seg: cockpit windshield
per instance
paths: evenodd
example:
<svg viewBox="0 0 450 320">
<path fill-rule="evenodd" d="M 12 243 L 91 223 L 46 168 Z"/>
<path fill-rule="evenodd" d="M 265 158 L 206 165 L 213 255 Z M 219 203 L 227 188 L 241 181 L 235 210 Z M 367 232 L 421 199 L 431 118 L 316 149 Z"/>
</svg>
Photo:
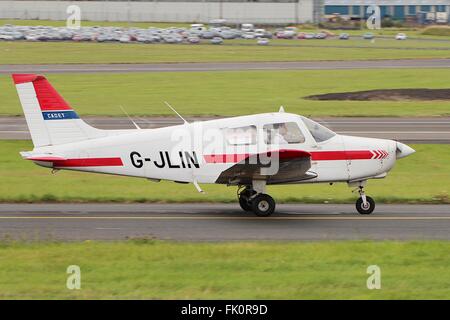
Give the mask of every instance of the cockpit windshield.
<svg viewBox="0 0 450 320">
<path fill-rule="evenodd" d="M 307 128 L 310 132 L 313 137 L 316 141 L 318 143 L 326 141 L 330 139 L 336 135 L 336 133 L 314 121 L 305 117 L 301 116 L 301 117 Z"/>
</svg>

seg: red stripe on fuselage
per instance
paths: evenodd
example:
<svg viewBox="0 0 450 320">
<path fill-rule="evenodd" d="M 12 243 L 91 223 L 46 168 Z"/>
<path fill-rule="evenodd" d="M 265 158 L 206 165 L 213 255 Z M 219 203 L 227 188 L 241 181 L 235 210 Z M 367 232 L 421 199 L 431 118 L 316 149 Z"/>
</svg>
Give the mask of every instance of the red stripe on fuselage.
<svg viewBox="0 0 450 320">
<path fill-rule="evenodd" d="M 204 155 L 204 158 L 207 163 L 235 163 L 244 160 L 249 157 L 249 154 L 219 154 L 215 155 Z"/>
<path fill-rule="evenodd" d="M 246 153 L 244 154 L 226 154 L 208 155 L 204 155 L 205 163 L 234 163 L 242 161 L 253 155 Z M 259 156 L 271 157 L 274 154 L 278 154 L 279 159 L 285 160 L 286 159 L 294 159 L 304 157 L 309 157 L 311 153 L 302 150 L 298 150 L 280 149 L 282 150 L 271 151 L 259 154 Z"/>
<path fill-rule="evenodd" d="M 36 161 L 52 162 L 54 167 L 88 167 L 111 166 L 123 166 L 123 162 L 122 162 L 121 158 L 86 158 L 68 159 L 64 160 L 46 159 L 47 160 L 36 158 L 38 159 L 29 159 Z"/>
<path fill-rule="evenodd" d="M 319 161 L 342 160 L 364 160 L 371 159 L 374 155 L 368 150 L 353 150 L 349 151 L 313 151 L 309 152 L 312 154 L 311 160 L 315 161 Z"/>
<path fill-rule="evenodd" d="M 297 151 L 303 154 L 295 155 L 288 157 L 284 157 L 285 158 L 298 158 L 302 156 L 307 156 L 311 155 L 311 160 L 316 161 L 322 161 L 345 160 L 369 160 L 373 157 L 373 153 L 368 150 L 361 150 L 339 151 L 311 151 L 307 152 L 298 150 L 288 150 L 291 152 Z M 219 154 L 217 155 L 204 155 L 205 163 L 235 163 L 244 160 L 250 156 L 249 154 Z M 280 158 L 284 158 L 282 157 L 284 152 L 280 151 Z"/>
</svg>

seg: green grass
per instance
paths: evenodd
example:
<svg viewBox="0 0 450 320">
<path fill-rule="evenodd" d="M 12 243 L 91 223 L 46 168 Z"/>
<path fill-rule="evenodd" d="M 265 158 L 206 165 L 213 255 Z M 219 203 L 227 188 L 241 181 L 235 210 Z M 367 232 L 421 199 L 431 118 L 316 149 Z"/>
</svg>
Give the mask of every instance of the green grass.
<svg viewBox="0 0 450 320">
<path fill-rule="evenodd" d="M 251 41 L 252 45 L 239 45 L 240 40 L 230 41 L 223 45 L 211 45 L 207 43 L 199 45 L 177 44 L 148 44 L 92 43 L 49 42 L 0 42 L 0 64 L 36 64 L 105 63 L 157 63 L 198 62 L 228 62 L 261 61 L 342 60 L 391 59 L 416 59 L 439 58 L 450 58 L 450 50 L 439 50 L 429 43 L 424 44 L 418 48 L 410 48 L 404 49 L 395 47 L 409 46 L 398 43 L 394 43 L 390 40 L 384 40 L 378 39 L 372 45 L 367 41 L 365 47 L 356 47 L 343 48 L 337 47 L 319 48 L 315 46 L 321 41 L 294 41 L 299 45 L 284 46 L 276 45 L 277 41 L 268 46 L 258 46 L 255 41 Z M 393 48 L 377 48 L 379 43 L 391 43 Z M 346 44 L 350 45 L 355 42 L 351 41 Z M 443 46 L 439 42 L 436 46 Z"/>
<path fill-rule="evenodd" d="M 31 142 L 25 141 L 0 141 L 0 202 L 41 202 L 64 201 L 76 202 L 80 201 L 115 202 L 236 202 L 236 188 L 219 185 L 201 185 L 207 194 L 199 194 L 192 184 L 182 185 L 171 182 L 154 183 L 144 179 L 64 171 L 52 175 L 49 169 L 36 166 L 31 161 L 22 160 L 18 152 L 32 149 Z M 386 179 L 368 181 L 367 193 L 379 202 L 416 203 L 450 203 L 449 195 L 450 187 L 450 152 L 447 145 L 413 145 L 417 152 L 413 155 L 399 161 Z M 357 197 L 346 184 L 312 184 L 305 185 L 269 186 L 268 191 L 279 203 L 290 202 L 319 203 L 323 202 L 338 203 L 353 203 Z"/>
<path fill-rule="evenodd" d="M 449 37 L 450 35 L 450 27 L 448 26 L 433 26 L 425 29 L 422 33 L 424 35 L 441 36 Z"/>
<path fill-rule="evenodd" d="M 442 241 L 406 242 L 320 242 L 298 243 L 287 242 L 265 243 L 179 243 L 152 241 L 129 241 L 108 243 L 95 242 L 73 243 L 46 243 L 20 244 L 3 242 L 0 247 L 0 298 L 7 299 L 192 299 L 450 299 L 450 243 Z M 69 265 L 78 265 L 81 270 L 81 290 L 67 290 L 66 285 L 67 275 L 66 270 Z M 366 284 L 369 275 L 365 272 L 370 264 L 381 267 L 381 290 L 368 290 Z"/>
<path fill-rule="evenodd" d="M 272 46 L 284 46 L 308 48 L 309 47 L 319 47 L 326 48 L 339 47 L 360 48 L 368 50 L 378 50 L 382 51 L 386 49 L 410 50 L 412 49 L 431 50 L 441 49 L 450 50 L 450 40 L 446 41 L 425 41 L 418 39 L 411 39 L 404 41 L 395 40 L 393 36 L 388 36 L 386 35 L 381 38 L 375 38 L 373 41 L 365 40 L 358 36 L 353 36 L 348 40 L 344 41 L 335 38 L 331 38 L 326 40 L 301 40 L 276 39 L 271 41 Z M 254 41 L 250 41 L 243 39 L 233 40 L 232 44 L 246 45 L 249 46 L 254 45 Z"/>
<path fill-rule="evenodd" d="M 304 100 L 305 96 L 325 93 L 379 89 L 410 88 L 447 88 L 450 81 L 450 71 L 446 69 L 384 69 L 380 70 L 312 70 L 290 71 L 190 72 L 106 74 L 49 74 L 48 78 L 65 99 L 75 108 L 80 115 L 102 115 L 123 116 L 122 105 L 130 115 L 174 115 L 162 102 L 169 101 L 182 115 L 222 115 L 229 116 L 276 111 L 282 104 L 288 112 L 318 117 L 327 116 L 429 116 L 450 115 L 450 101 L 320 101 Z M 10 76 L 0 75 L 0 115 L 22 115 L 20 104 Z"/>
</svg>

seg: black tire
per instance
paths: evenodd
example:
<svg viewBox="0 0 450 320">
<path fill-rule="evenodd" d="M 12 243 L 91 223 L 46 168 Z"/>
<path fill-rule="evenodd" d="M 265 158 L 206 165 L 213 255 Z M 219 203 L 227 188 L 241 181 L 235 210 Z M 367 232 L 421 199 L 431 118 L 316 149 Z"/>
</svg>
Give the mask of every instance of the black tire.
<svg viewBox="0 0 450 320">
<path fill-rule="evenodd" d="M 240 193 L 238 198 L 240 207 L 245 211 L 248 212 L 252 211 L 252 208 L 249 198 L 256 193 L 255 191 L 248 188 L 246 188 Z"/>
<path fill-rule="evenodd" d="M 260 194 L 251 200 L 252 210 L 255 215 L 262 217 L 267 217 L 271 215 L 274 211 L 275 209 L 275 202 L 273 198 L 266 194 Z"/>
<path fill-rule="evenodd" d="M 371 197 L 367 196 L 366 197 L 367 207 L 364 207 L 362 198 L 360 196 L 356 202 L 356 207 L 357 211 L 361 214 L 365 214 L 366 215 L 370 214 L 374 211 L 375 207 L 375 202 Z"/>
<path fill-rule="evenodd" d="M 247 197 L 239 196 L 239 204 L 242 209 L 247 212 L 252 211 L 252 209 L 251 205 L 247 199 Z"/>
</svg>

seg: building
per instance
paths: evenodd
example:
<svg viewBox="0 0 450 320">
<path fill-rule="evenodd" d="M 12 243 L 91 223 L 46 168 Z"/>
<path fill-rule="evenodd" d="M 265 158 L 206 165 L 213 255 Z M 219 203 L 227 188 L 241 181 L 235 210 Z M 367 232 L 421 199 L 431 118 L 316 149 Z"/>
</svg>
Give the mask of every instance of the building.
<svg viewBox="0 0 450 320">
<path fill-rule="evenodd" d="M 214 19 L 225 19 L 230 23 L 249 23 L 273 25 L 282 24 L 317 23 L 321 21 L 325 15 L 337 15 L 350 19 L 357 19 L 367 17 L 367 7 L 371 5 L 380 5 L 381 17 L 390 17 L 396 20 L 409 20 L 413 18 L 414 22 L 423 23 L 435 21 L 444 14 L 446 24 L 450 11 L 450 0 L 128 0 L 101 0 L 79 1 L 40 0 L 36 1 L 12 0 L 0 0 L 0 19 L 28 19 L 51 20 L 64 20 L 68 18 L 67 7 L 74 4 L 78 5 L 81 9 L 83 20 L 95 21 L 172 22 L 207 22 Z"/>
<path fill-rule="evenodd" d="M 426 21 L 427 17 L 432 18 L 433 16 L 435 21 L 438 15 L 435 13 L 447 13 L 447 20 L 450 12 L 450 0 L 325 0 L 324 9 L 325 15 L 329 15 L 338 14 L 342 16 L 357 18 L 368 18 L 367 9 L 370 5 L 376 5 L 380 7 L 380 12 L 381 18 L 389 17 L 395 20 L 405 20 L 409 17 L 420 18 L 421 14 Z"/>
</svg>

